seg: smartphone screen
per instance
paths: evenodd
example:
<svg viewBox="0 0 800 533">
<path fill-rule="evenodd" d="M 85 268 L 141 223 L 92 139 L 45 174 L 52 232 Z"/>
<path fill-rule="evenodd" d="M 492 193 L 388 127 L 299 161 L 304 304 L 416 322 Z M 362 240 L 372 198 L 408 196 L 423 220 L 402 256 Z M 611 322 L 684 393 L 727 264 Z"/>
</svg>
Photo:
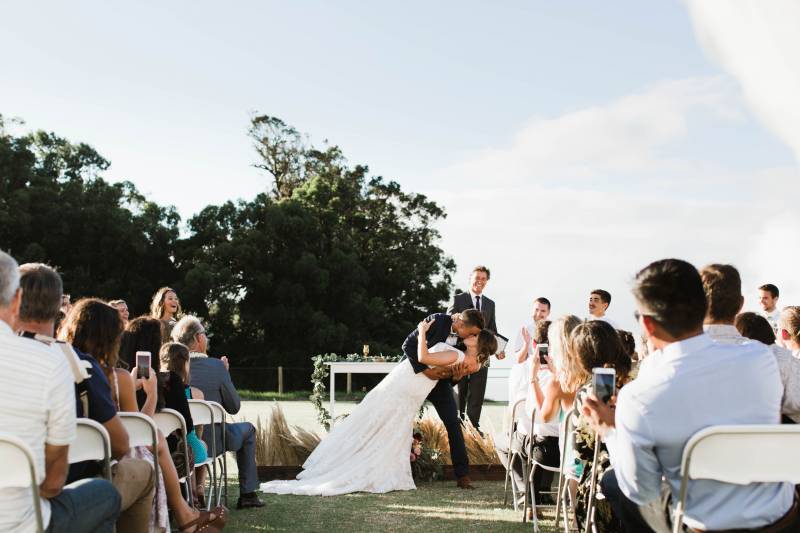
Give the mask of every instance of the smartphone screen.
<svg viewBox="0 0 800 533">
<path fill-rule="evenodd" d="M 138 351 L 136 354 L 137 378 L 143 379 L 147 379 L 149 376 L 149 370 L 151 366 L 151 353 L 147 351 Z"/>
<path fill-rule="evenodd" d="M 594 393 L 599 399 L 607 404 L 614 394 L 615 388 L 615 373 L 614 369 L 596 368 L 593 371 L 593 385 Z"/>
<path fill-rule="evenodd" d="M 537 344 L 537 350 L 539 354 L 539 359 L 542 366 L 547 364 L 546 358 L 549 354 L 549 344 Z"/>
</svg>

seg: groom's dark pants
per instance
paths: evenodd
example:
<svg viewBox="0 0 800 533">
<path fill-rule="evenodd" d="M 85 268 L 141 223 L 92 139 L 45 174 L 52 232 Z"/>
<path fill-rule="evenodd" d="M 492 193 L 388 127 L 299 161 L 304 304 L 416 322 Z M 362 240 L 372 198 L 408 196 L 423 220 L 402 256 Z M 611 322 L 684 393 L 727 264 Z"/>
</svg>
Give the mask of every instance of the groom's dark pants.
<svg viewBox="0 0 800 533">
<path fill-rule="evenodd" d="M 447 431 L 451 457 L 454 468 L 454 472 L 457 478 L 465 476 L 469 473 L 468 459 L 455 399 L 451 382 L 447 380 L 439 380 L 427 397 L 434 406 Z"/>
</svg>

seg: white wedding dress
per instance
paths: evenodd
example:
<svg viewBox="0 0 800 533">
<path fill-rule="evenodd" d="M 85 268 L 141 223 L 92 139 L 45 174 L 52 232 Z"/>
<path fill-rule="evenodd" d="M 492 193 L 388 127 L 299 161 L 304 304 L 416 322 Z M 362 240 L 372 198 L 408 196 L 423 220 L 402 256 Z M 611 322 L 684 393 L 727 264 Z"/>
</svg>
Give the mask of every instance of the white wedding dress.
<svg viewBox="0 0 800 533">
<path fill-rule="evenodd" d="M 410 457 L 413 435 L 413 422 L 423 402 L 437 382 L 426 377 L 423 373 L 415 374 L 411 363 L 406 359 L 401 362 L 357 405 L 349 416 L 336 424 L 309 457 L 295 480 L 277 480 L 261 484 L 260 490 L 266 493 L 331 496 L 356 492 L 384 493 L 397 490 L 412 490 L 416 488 L 412 478 Z M 458 351 L 458 362 L 464 361 L 464 353 L 445 343 L 437 343 L 429 352 Z"/>
</svg>

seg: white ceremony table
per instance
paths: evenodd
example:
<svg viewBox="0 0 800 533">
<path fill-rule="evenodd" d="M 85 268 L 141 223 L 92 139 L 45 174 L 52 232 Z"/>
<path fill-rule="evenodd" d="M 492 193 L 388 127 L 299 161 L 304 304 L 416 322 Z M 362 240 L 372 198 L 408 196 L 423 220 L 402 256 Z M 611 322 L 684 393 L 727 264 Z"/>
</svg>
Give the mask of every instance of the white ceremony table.
<svg viewBox="0 0 800 533">
<path fill-rule="evenodd" d="M 330 427 L 333 428 L 335 421 L 335 378 L 336 374 L 387 374 L 391 372 L 398 363 L 396 362 L 326 362 L 325 365 L 329 366 L 330 372 L 330 397 L 329 408 L 331 419 Z"/>
</svg>

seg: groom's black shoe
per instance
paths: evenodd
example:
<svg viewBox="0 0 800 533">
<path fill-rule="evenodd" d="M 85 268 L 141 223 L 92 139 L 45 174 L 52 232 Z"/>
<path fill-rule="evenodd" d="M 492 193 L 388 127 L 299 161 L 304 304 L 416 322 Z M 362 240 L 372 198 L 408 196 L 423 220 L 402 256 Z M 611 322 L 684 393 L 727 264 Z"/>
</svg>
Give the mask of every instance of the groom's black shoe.
<svg viewBox="0 0 800 533">
<path fill-rule="evenodd" d="M 465 476 L 467 475 L 457 478 L 457 487 L 458 487 L 462 489 L 475 489 L 475 487 L 473 486 L 469 477 L 470 476 Z"/>
<path fill-rule="evenodd" d="M 255 492 L 250 492 L 252 493 L 242 494 L 237 503 L 237 509 L 252 508 L 259 508 L 264 506 L 265 504 L 260 500 Z"/>
</svg>

